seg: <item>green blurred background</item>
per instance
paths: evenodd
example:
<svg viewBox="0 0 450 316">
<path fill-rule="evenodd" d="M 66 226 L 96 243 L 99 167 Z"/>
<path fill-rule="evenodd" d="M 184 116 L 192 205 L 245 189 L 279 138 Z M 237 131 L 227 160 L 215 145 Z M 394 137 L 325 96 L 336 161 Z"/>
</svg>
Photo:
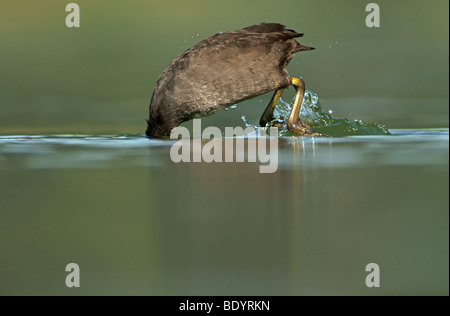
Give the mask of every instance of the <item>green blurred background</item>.
<svg viewBox="0 0 450 316">
<path fill-rule="evenodd" d="M 70 1 L 51 0 L 31 1 L 27 0 L 15 1 L 0 1 L 0 134 L 74 133 L 143 133 L 148 105 L 157 78 L 173 58 L 202 39 L 221 31 L 232 30 L 261 22 L 280 22 L 306 35 L 301 42 L 316 47 L 316 51 L 297 54 L 288 68 L 291 75 L 302 76 L 311 90 L 319 94 L 323 105 L 334 110 L 337 115 L 387 123 L 391 128 L 448 127 L 449 43 L 448 23 L 449 5 L 447 0 L 417 1 L 377 1 L 381 9 L 381 28 L 367 28 L 365 24 L 367 1 L 356 0 L 334 1 L 330 0 L 236 1 L 98 1 L 78 0 L 81 11 L 81 28 L 67 28 L 65 7 Z M 257 120 L 268 100 L 267 95 L 255 100 L 246 101 L 239 111 L 219 114 L 207 121 L 220 126 L 234 126 L 242 124 L 240 118 L 243 113 L 251 120 Z"/>
</svg>

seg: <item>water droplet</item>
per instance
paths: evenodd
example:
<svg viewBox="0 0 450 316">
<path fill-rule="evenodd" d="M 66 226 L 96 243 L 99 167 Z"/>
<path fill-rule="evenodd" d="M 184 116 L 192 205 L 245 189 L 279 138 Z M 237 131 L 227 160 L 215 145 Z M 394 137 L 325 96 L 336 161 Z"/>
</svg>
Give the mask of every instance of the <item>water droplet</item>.
<svg viewBox="0 0 450 316">
<path fill-rule="evenodd" d="M 197 33 L 196 35 L 198 38 L 199 34 L 199 33 Z"/>
</svg>

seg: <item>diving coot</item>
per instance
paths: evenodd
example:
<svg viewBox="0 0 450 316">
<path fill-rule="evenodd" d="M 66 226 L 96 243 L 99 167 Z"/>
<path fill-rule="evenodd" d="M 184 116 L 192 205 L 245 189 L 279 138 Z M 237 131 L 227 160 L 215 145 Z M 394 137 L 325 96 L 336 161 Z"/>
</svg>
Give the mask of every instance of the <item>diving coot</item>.
<svg viewBox="0 0 450 316">
<path fill-rule="evenodd" d="M 149 136 L 169 136 L 172 130 L 184 121 L 212 114 L 233 104 L 276 90 L 260 121 L 262 127 L 273 119 L 273 112 L 279 98 L 286 87 L 293 85 L 296 90 L 296 95 L 291 113 L 288 120 L 288 129 L 298 135 L 321 135 L 312 131 L 310 127 L 299 119 L 299 113 L 305 90 L 305 86 L 302 79 L 290 77 L 286 69 L 288 62 L 294 57 L 294 53 L 305 50 L 310 50 L 314 48 L 301 45 L 294 38 L 304 36 L 277 23 L 262 23 L 234 31 L 217 34 L 202 41 L 176 58 L 164 71 L 157 81 L 150 104 L 148 126 L 146 133 Z"/>
</svg>

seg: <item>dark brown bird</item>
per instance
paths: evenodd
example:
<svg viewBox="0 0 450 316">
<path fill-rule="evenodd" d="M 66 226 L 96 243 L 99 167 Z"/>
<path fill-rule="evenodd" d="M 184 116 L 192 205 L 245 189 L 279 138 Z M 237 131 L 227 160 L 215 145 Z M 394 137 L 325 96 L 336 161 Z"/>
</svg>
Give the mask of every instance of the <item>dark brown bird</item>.
<svg viewBox="0 0 450 316">
<path fill-rule="evenodd" d="M 299 135 L 320 135 L 312 131 L 310 127 L 299 119 L 299 113 L 305 90 L 305 86 L 302 79 L 290 77 L 285 67 L 298 51 L 315 49 L 301 45 L 294 39 L 303 35 L 276 23 L 261 23 L 238 30 L 214 35 L 202 41 L 176 58 L 164 71 L 157 81 L 150 104 L 148 126 L 146 133 L 149 136 L 169 136 L 172 130 L 184 121 L 212 114 L 236 103 L 276 90 L 274 95 L 260 121 L 262 127 L 273 119 L 273 111 L 284 89 L 292 84 L 296 90 L 296 96 L 291 113 L 288 120 L 288 129 Z"/>
</svg>

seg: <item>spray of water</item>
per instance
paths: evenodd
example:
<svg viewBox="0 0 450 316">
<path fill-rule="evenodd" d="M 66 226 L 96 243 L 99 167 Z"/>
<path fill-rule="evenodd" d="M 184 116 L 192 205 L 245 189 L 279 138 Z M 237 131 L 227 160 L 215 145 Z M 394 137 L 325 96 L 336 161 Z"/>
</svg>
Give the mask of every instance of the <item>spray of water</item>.
<svg viewBox="0 0 450 316">
<path fill-rule="evenodd" d="M 306 89 L 300 113 L 300 118 L 311 126 L 313 131 L 331 136 L 367 135 L 391 135 L 386 126 L 374 123 L 366 123 L 359 120 L 350 120 L 346 118 L 337 118 L 332 115 L 332 111 L 327 112 L 321 107 L 318 95 Z M 280 99 L 274 112 L 274 119 L 268 123 L 268 127 L 273 126 L 278 126 L 280 136 L 290 136 L 294 134 L 287 129 L 287 120 L 291 111 L 293 100 L 290 104 Z M 249 124 L 244 115 L 242 119 L 249 127 L 253 124 Z"/>
</svg>

